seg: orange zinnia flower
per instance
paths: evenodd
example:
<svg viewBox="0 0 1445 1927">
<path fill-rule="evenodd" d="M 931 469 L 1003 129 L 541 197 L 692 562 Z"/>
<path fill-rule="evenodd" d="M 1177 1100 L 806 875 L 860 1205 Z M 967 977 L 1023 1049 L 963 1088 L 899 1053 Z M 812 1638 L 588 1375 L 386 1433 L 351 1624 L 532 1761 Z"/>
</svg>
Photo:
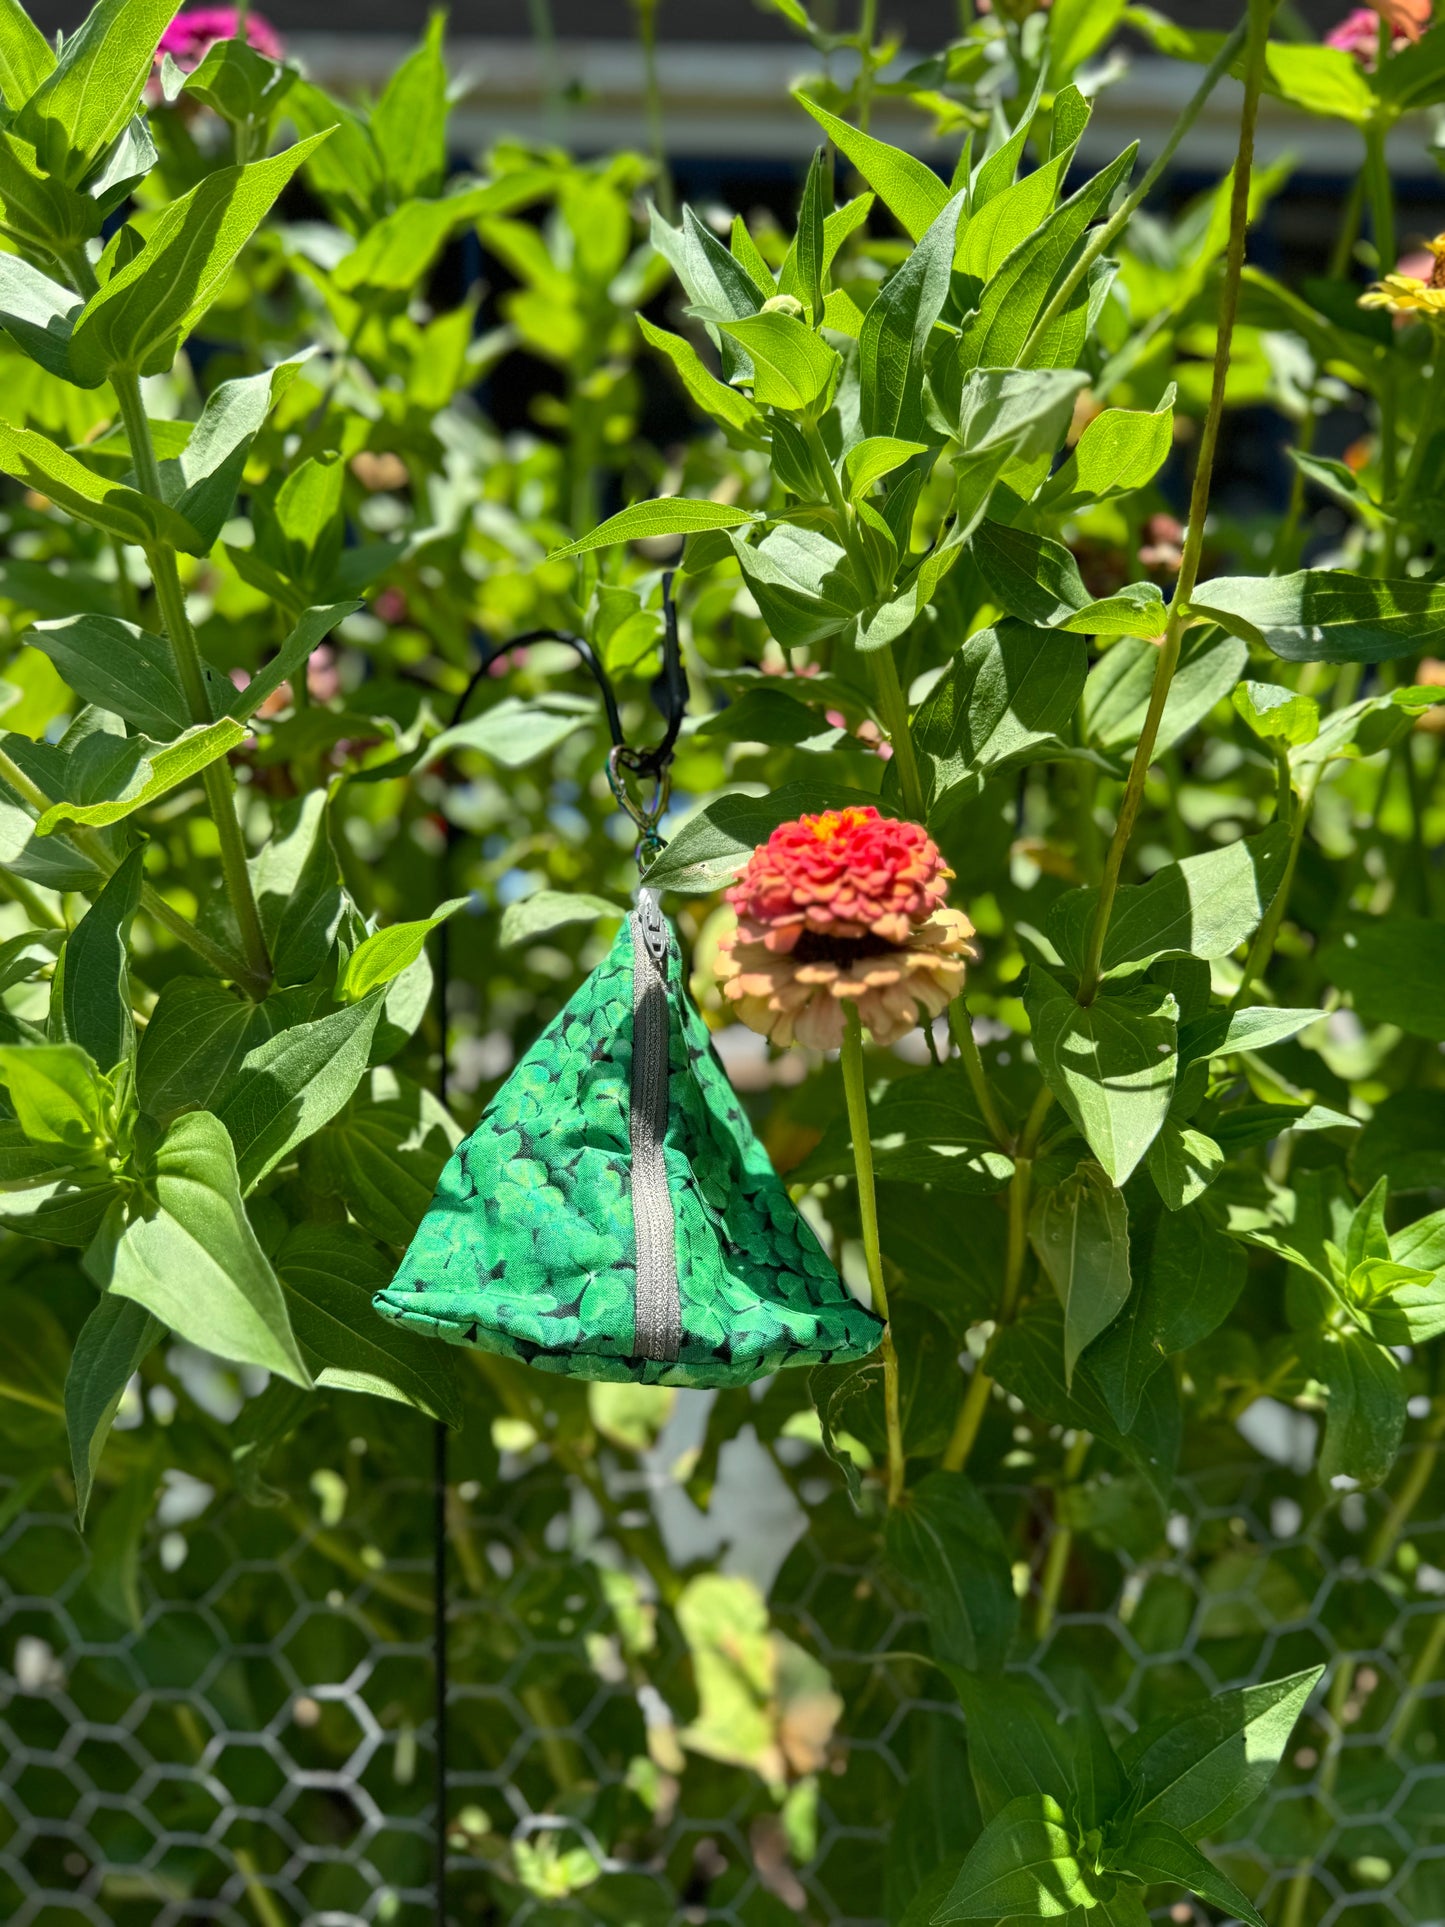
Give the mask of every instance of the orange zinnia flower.
<svg viewBox="0 0 1445 1927">
<path fill-rule="evenodd" d="M 720 992 L 744 1023 L 783 1046 L 795 1041 L 822 1051 L 841 1047 L 846 1003 L 855 1002 L 861 1021 L 880 1045 L 896 1043 L 921 1020 L 938 1015 L 962 988 L 973 928 L 965 915 L 944 905 L 950 871 L 922 826 L 887 818 L 869 806 L 806 816 L 781 826 L 754 853 L 725 897 L 737 914 L 737 926 L 719 942 L 717 969 Z"/>
</svg>

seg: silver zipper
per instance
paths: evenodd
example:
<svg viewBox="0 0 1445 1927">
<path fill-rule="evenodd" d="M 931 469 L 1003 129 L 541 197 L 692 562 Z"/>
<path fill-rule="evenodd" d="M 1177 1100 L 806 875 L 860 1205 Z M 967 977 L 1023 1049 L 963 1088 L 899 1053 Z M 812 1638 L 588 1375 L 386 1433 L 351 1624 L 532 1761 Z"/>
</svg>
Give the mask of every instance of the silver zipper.
<svg viewBox="0 0 1445 1927">
<path fill-rule="evenodd" d="M 676 1266 L 674 1214 L 663 1154 L 669 1109 L 670 1019 L 667 980 L 670 934 L 654 892 L 642 891 L 630 921 L 633 955 L 633 1047 L 630 1093 L 631 1188 L 636 1242 L 635 1322 L 634 1355 L 662 1362 L 676 1361 L 680 1350 L 681 1320 Z"/>
</svg>

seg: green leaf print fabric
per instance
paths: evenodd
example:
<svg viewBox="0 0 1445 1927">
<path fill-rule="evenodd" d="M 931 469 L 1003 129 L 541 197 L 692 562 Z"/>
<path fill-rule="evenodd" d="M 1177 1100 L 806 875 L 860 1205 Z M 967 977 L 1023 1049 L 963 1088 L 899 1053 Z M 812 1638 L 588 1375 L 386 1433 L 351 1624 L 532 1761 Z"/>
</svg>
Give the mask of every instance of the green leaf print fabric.
<svg viewBox="0 0 1445 1927">
<path fill-rule="evenodd" d="M 395 1279 L 373 1302 L 383 1316 L 405 1326 L 575 1377 L 701 1387 L 740 1386 L 780 1367 L 857 1359 L 877 1347 L 883 1323 L 849 1294 L 770 1165 L 712 1049 L 707 1029 L 684 991 L 681 951 L 653 901 L 625 922 L 610 953 L 527 1053 L 447 1167 Z"/>
</svg>

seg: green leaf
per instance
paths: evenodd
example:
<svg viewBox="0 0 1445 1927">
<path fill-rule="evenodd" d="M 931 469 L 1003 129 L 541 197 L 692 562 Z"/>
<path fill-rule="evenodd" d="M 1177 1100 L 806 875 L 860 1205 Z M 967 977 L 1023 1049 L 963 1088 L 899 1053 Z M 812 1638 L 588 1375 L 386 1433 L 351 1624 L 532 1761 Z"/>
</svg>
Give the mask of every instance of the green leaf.
<svg viewBox="0 0 1445 1927">
<path fill-rule="evenodd" d="M 464 749 L 478 751 L 506 769 L 520 769 L 542 758 L 593 720 L 597 712 L 595 702 L 561 693 L 551 693 L 529 699 L 506 697 L 475 717 L 441 733 L 418 756 L 417 767 L 433 766 L 442 756 Z"/>
<path fill-rule="evenodd" d="M 1146 1155 L 1146 1166 L 1165 1205 L 1172 1211 L 1179 1211 L 1202 1196 L 1224 1167 L 1224 1154 L 1218 1143 L 1203 1132 L 1177 1123 L 1172 1118 L 1167 1120 Z"/>
<path fill-rule="evenodd" d="M 687 819 L 642 878 L 646 887 L 688 895 L 712 895 L 740 872 L 755 847 L 766 840 L 779 825 L 804 814 L 853 807 L 877 807 L 885 815 L 898 813 L 885 798 L 818 779 L 788 784 L 762 797 L 735 793 L 721 797 Z"/>
<path fill-rule="evenodd" d="M 79 1525 L 83 1528 L 94 1478 L 115 1414 L 131 1377 L 162 1334 L 165 1327 L 142 1306 L 106 1292 L 90 1314 L 78 1335 L 65 1385 L 65 1406 Z"/>
<path fill-rule="evenodd" d="M 335 969 L 332 951 L 345 907 L 336 857 L 330 840 L 328 800 L 325 790 L 311 790 L 297 802 L 273 805 L 273 833 L 263 850 L 247 862 L 277 985 L 286 986 L 306 985 L 327 968 Z"/>
<path fill-rule="evenodd" d="M 1173 995 L 1150 986 L 1114 993 L 1105 987 L 1089 1006 L 1081 1006 L 1039 966 L 1031 968 L 1026 1000 L 1041 1072 L 1057 1100 L 1082 1133 L 1112 1183 L 1122 1185 L 1140 1162 L 1167 1117 L 1176 1072 L 1177 1008 Z"/>
<path fill-rule="evenodd" d="M 960 1920 L 985 1920 L 996 1922 L 1008 1916 L 1042 1919 L 1057 1918 L 1094 1905 L 1096 1899 L 1057 1800 L 1046 1795 L 1021 1795 L 993 1817 L 974 1846 L 944 1904 L 932 1918 L 938 1923 Z"/>
<path fill-rule="evenodd" d="M 736 534 L 729 537 L 748 586 L 772 635 L 785 649 L 810 645 L 837 633 L 860 612 L 865 602 L 844 549 L 815 529 L 785 523 L 772 528 L 755 544 Z"/>
<path fill-rule="evenodd" d="M 973 211 L 961 235 L 955 266 L 959 272 L 987 283 L 1017 247 L 1036 231 L 1053 209 L 1069 158 L 1062 154 L 991 194 L 987 194 L 982 171 L 974 184 Z M 1002 150 L 982 167 L 988 169 L 1001 159 L 1007 163 L 1010 174 L 1022 144 L 1016 138 L 1026 132 L 1020 127 Z"/>
<path fill-rule="evenodd" d="M 276 1254 L 275 1269 L 286 1294 L 292 1324 L 320 1387 L 362 1392 L 410 1405 L 455 1427 L 462 1423 L 462 1403 L 453 1350 L 375 1317 L 370 1300 L 392 1278 L 393 1266 L 361 1232 L 349 1224 L 292 1227 Z"/>
<path fill-rule="evenodd" d="M 1073 555 L 1059 541 L 986 520 L 975 530 L 971 545 L 974 559 L 992 596 L 1010 615 L 1041 628 L 1052 628 L 1066 622 L 1090 603 Z"/>
<path fill-rule="evenodd" d="M 1251 936 L 1280 886 L 1288 853 L 1288 832 L 1283 824 L 1273 824 L 1257 835 L 1162 867 L 1145 884 L 1125 886 L 1117 892 L 1101 959 L 1106 974 L 1170 956 L 1225 957 Z M 1080 972 L 1098 897 L 1096 889 L 1068 891 L 1052 905 L 1045 924 L 1048 936 L 1071 969 Z"/>
<path fill-rule="evenodd" d="M 1083 720 L 1088 742 L 1106 753 L 1132 749 L 1143 730 L 1159 652 L 1149 640 L 1125 638 L 1107 649 L 1091 671 L 1083 696 Z M 1184 636 L 1178 666 L 1167 697 L 1155 750 L 1161 754 L 1184 738 L 1220 700 L 1229 696 L 1248 660 L 1248 645 L 1218 629 L 1195 629 Z"/>
<path fill-rule="evenodd" d="M 46 171 L 77 187 L 95 162 L 126 127 L 139 103 L 160 37 L 175 11 L 175 0 L 98 0 L 78 29 L 67 38 L 59 56 L 21 104 L 7 98 L 17 134 L 33 144 Z"/>
<path fill-rule="evenodd" d="M 977 313 L 965 324 L 959 353 L 965 368 L 1019 366 L 1032 330 L 1087 227 L 1106 207 L 1133 168 L 1138 146 L 1134 144 L 1069 198 L 1014 250 L 986 285 Z"/>
<path fill-rule="evenodd" d="M 11 114 L 16 113 L 54 69 L 56 57 L 51 45 L 30 18 L 18 0 L 0 0 L 0 91 Z"/>
<path fill-rule="evenodd" d="M 1062 1803 L 1072 1789 L 1074 1777 L 1073 1734 L 1061 1725 L 1055 1705 L 1029 1675 L 1013 1673 L 984 1679 L 952 1667 L 946 1669 L 963 1705 L 967 1726 L 969 1765 L 982 1815 L 989 1822 L 1018 1798 L 1043 1797 Z"/>
<path fill-rule="evenodd" d="M 197 538 L 189 524 L 170 507 L 120 483 L 102 477 L 37 432 L 0 422 L 0 469 L 46 497 L 71 516 L 131 544 L 147 548 L 160 539 L 188 552 Z"/>
<path fill-rule="evenodd" d="M 165 1124 L 186 1109 L 210 1110 L 245 1047 L 256 1009 L 215 979 L 183 976 L 171 977 L 162 988 L 140 1043 L 136 1073 L 137 1098 L 141 1111 Z"/>
<path fill-rule="evenodd" d="M 1122 1433 L 1132 1431 L 1151 1380 L 1167 1358 L 1202 1342 L 1225 1322 L 1243 1289 L 1246 1271 L 1245 1254 L 1200 1211 L 1186 1206 L 1164 1212 L 1136 1199 L 1130 1222 L 1133 1290 L 1122 1313 L 1090 1350 L 1087 1365 Z"/>
<path fill-rule="evenodd" d="M 850 1409 L 875 1392 L 881 1393 L 883 1368 L 879 1354 L 860 1361 L 816 1366 L 809 1374 L 808 1390 L 819 1420 L 821 1442 L 828 1457 L 840 1468 L 854 1511 L 862 1514 L 862 1474 L 851 1450 L 848 1428 Z M 866 1450 L 860 1444 L 856 1449 L 866 1464 Z"/>
<path fill-rule="evenodd" d="M 1180 1885 L 1249 1927 L 1266 1927 L 1266 1922 L 1244 1894 L 1176 1829 L 1156 1823 L 1132 1828 L 1125 1845 L 1114 1857 L 1115 1863 L 1148 1884 Z"/>
<path fill-rule="evenodd" d="M 104 218 L 103 210 L 90 195 L 67 185 L 63 179 L 51 175 L 37 157 L 34 146 L 7 128 L 0 128 L 0 228 L 20 247 L 52 259 L 57 250 L 68 252 L 99 234 Z"/>
<path fill-rule="evenodd" d="M 693 403 L 740 442 L 750 446 L 755 444 L 761 432 L 762 416 L 754 403 L 737 389 L 719 380 L 707 368 L 691 344 L 685 338 L 657 327 L 640 313 L 637 322 L 644 339 L 669 360 Z"/>
<path fill-rule="evenodd" d="M 1124 1764 L 1140 1793 L 1135 1825 L 1166 1825 L 1192 1840 L 1214 1834 L 1255 1803 L 1270 1784 L 1300 1713 L 1325 1669 L 1317 1666 L 1284 1678 L 1219 1694 L 1194 1711 L 1175 1709 L 1163 1721 L 1128 1738 L 1121 1749 Z"/>
<path fill-rule="evenodd" d="M 911 734 L 924 778 L 930 821 L 941 821 L 961 804 L 978 795 L 988 775 L 1061 752 L 1087 673 L 1087 648 L 1082 639 L 1005 620 L 970 637 L 914 715 Z"/>
<path fill-rule="evenodd" d="M 447 901 L 428 918 L 408 921 L 377 930 L 363 940 L 344 962 L 338 975 L 336 994 L 338 1001 L 347 1004 L 358 1004 L 377 989 L 390 983 L 420 955 L 428 934 L 469 902 L 470 897 L 459 897 Z"/>
<path fill-rule="evenodd" d="M 34 1143 L 91 1151 L 102 1141 L 107 1091 L 96 1065 L 85 1051 L 74 1043 L 49 1043 L 41 1045 L 0 1045 L 0 1083 L 5 1086 L 13 1113 L 26 1138 Z"/>
<path fill-rule="evenodd" d="M 899 1504 L 890 1510 L 885 1531 L 885 1548 L 889 1565 L 921 1596 L 935 1656 L 946 1663 L 991 1673 L 1001 1668 L 1019 1616 L 1008 1554 L 1001 1531 L 990 1509 L 963 1473 L 943 1470 L 930 1473 L 907 1490 Z"/>
<path fill-rule="evenodd" d="M 922 1076 L 894 1080 L 871 1106 L 869 1124 L 876 1176 L 883 1181 L 932 1185 L 941 1191 L 986 1194 L 1002 1189 L 1012 1175 L 1013 1161 L 998 1147 L 981 1117 L 961 1065 L 951 1064 Z M 790 1175 L 797 1182 L 808 1182 L 853 1171 L 851 1136 L 845 1117 L 831 1120 L 818 1144 Z"/>
<path fill-rule="evenodd" d="M 1432 649 L 1445 634 L 1445 584 L 1425 579 L 1379 580 L 1337 571 L 1315 570 L 1278 577 L 1223 577 L 1201 585 L 1190 599 L 1190 611 L 1218 622 L 1248 642 L 1267 647 L 1284 660 L 1301 662 L 1372 663 Z"/>
<path fill-rule="evenodd" d="M 314 135 L 271 159 L 218 170 L 163 210 L 142 250 L 90 299 L 76 322 L 71 340 L 71 363 L 82 382 L 106 378 L 115 369 L 147 375 L 168 371 L 180 341 L 219 294 L 242 248 L 296 170 L 325 135 Z"/>
<path fill-rule="evenodd" d="M 186 552 L 207 555 L 232 511 L 249 451 L 273 404 L 285 393 L 310 350 L 260 374 L 222 383 L 212 392 L 177 458 L 162 462 L 162 483 L 173 506 L 195 532 Z"/>
<path fill-rule="evenodd" d="M 601 897 L 584 892 L 572 893 L 543 889 L 506 906 L 503 912 L 497 938 L 500 947 L 507 948 L 547 936 L 560 929 L 577 923 L 592 923 L 604 918 L 619 920 L 628 914 L 624 907 Z"/>
<path fill-rule="evenodd" d="M 1399 1364 L 1391 1351 L 1360 1331 L 1323 1331 L 1313 1335 L 1301 1354 L 1310 1372 L 1324 1383 L 1328 1392 L 1324 1439 L 1318 1462 L 1319 1478 L 1327 1487 L 1337 1477 L 1347 1477 L 1368 1488 L 1378 1485 L 1388 1476 L 1399 1453 L 1406 1420 L 1406 1394 Z"/>
<path fill-rule="evenodd" d="M 1029 1237 L 1065 1313 L 1064 1364 L 1066 1385 L 1071 1387 L 1075 1366 L 1082 1351 L 1112 1323 L 1128 1299 L 1131 1291 L 1129 1217 L 1127 1204 L 1096 1163 L 1081 1160 L 1072 1176 L 1038 1196 L 1030 1218 Z"/>
<path fill-rule="evenodd" d="M 917 437 L 923 426 L 922 392 L 925 350 L 949 295 L 957 231 L 965 198 L 961 192 L 945 203 L 916 246 L 874 299 L 863 322 L 858 355 L 860 425 L 865 436 Z"/>
<path fill-rule="evenodd" d="M 1074 1756 L 1074 1777 L 1077 1788 L 1079 1821 L 1085 1832 L 1103 1828 L 1123 1809 L 1130 1792 L 1127 1776 L 1091 1695 L 1086 1688 L 1080 1709 L 1070 1726 Z"/>
<path fill-rule="evenodd" d="M 302 673 L 312 653 L 339 623 L 363 605 L 358 600 L 348 600 L 308 610 L 300 618 L 275 655 L 242 690 L 236 691 L 227 707 L 227 715 L 246 722 L 285 683 Z"/>
<path fill-rule="evenodd" d="M 169 641 L 112 616 L 82 614 L 32 625 L 25 639 L 50 659 L 72 689 L 86 702 L 97 704 L 153 738 L 165 741 L 183 732 L 191 722 Z"/>
<path fill-rule="evenodd" d="M 100 790 L 101 800 L 86 802 L 68 799 L 54 803 L 37 819 L 37 833 L 45 837 L 67 822 L 103 827 L 119 822 L 193 778 L 244 742 L 247 732 L 243 724 L 225 716 L 209 724 L 197 724 L 169 742 L 158 743 L 144 737 L 109 737 L 89 766 L 90 788 Z"/>
<path fill-rule="evenodd" d="M 110 1070 L 131 1058 L 135 1044 L 127 953 L 131 924 L 140 902 L 143 874 L 144 847 L 139 845 L 122 862 L 70 935 L 63 951 L 62 1013 L 65 1039 L 80 1046 L 97 1064 Z"/>
<path fill-rule="evenodd" d="M 849 500 L 856 503 L 866 498 L 876 483 L 908 462 L 913 456 L 927 452 L 925 444 L 886 435 L 869 437 L 854 444 L 844 458 L 844 479 Z"/>
<path fill-rule="evenodd" d="M 291 1025 L 249 1050 L 222 1089 L 217 1112 L 234 1142 L 239 1179 L 247 1193 L 299 1143 L 314 1134 L 348 1102 L 365 1072 L 373 1034 L 381 1012 L 384 994 L 380 989 L 361 1002 L 313 1020 Z"/>
<path fill-rule="evenodd" d="M 1174 389 L 1172 384 L 1153 412 L 1107 408 L 1088 423 L 1073 451 L 1042 489 L 1038 502 L 1054 513 L 1072 513 L 1087 504 L 1109 500 L 1145 486 L 1164 464 L 1172 448 Z"/>
<path fill-rule="evenodd" d="M 1086 377 L 1074 369 L 1009 369 L 983 368 L 971 370 L 961 381 L 956 425 L 957 437 L 964 453 L 973 456 L 1004 446 L 1021 462 L 1054 455 L 1068 431 L 1078 398 L 1086 386 Z M 1075 608 L 1089 599 L 1081 583 Z M 990 525 L 990 535 L 1008 538 L 1000 526 Z"/>
<path fill-rule="evenodd" d="M 39 1144 L 28 1141 L 18 1122 L 0 1118 L 0 1226 L 28 1237 L 81 1248 L 89 1244 L 119 1188 L 109 1165 L 92 1143 L 73 1150 L 51 1143 Z"/>
<path fill-rule="evenodd" d="M 492 218 L 539 198 L 553 180 L 545 170 L 527 169 L 481 186 L 460 188 L 437 199 L 410 199 L 363 230 L 358 245 L 338 263 L 331 275 L 332 286 L 364 305 L 394 309 L 404 305 L 407 294 L 428 277 L 444 245 L 461 230 L 478 222 L 489 245 L 499 253 L 509 224 Z"/>
<path fill-rule="evenodd" d="M 440 11 L 432 13 L 422 43 L 395 69 L 370 115 L 370 129 L 389 185 L 400 196 L 436 193 L 446 173 L 448 84 L 443 48 L 446 14 Z"/>
<path fill-rule="evenodd" d="M 18 254 L 0 254 L 0 321 L 18 346 L 51 374 L 65 381 L 72 380 L 69 346 L 75 319 L 84 305 L 72 291 L 56 283 Z"/>
<path fill-rule="evenodd" d="M 781 312 L 767 312 L 721 322 L 723 332 L 740 343 L 751 359 L 754 403 L 810 416 L 831 387 L 841 365 L 840 356 L 796 316 Z M 732 524 L 711 523 L 706 526 L 737 526 Z"/>
<path fill-rule="evenodd" d="M 547 560 L 555 560 L 615 544 L 677 534 L 689 534 L 708 530 L 737 528 L 756 518 L 753 513 L 729 505 L 681 497 L 667 497 L 637 504 L 609 518 L 591 533 L 552 552 Z"/>
<path fill-rule="evenodd" d="M 1333 711 L 1323 722 L 1315 738 L 1290 750 L 1289 761 L 1296 788 L 1301 788 L 1304 773 L 1338 758 L 1357 760 L 1384 752 L 1404 741 L 1427 711 L 1445 699 L 1438 687 L 1430 685 L 1394 688 Z"/>
<path fill-rule="evenodd" d="M 1320 708 L 1313 698 L 1275 684 L 1246 681 L 1236 686 L 1232 696 L 1233 707 L 1252 731 L 1263 740 L 1291 747 L 1312 742 L 1319 732 Z"/>
<path fill-rule="evenodd" d="M 368 1097 L 359 1097 L 344 1115 L 318 1136 L 314 1149 L 317 1184 L 344 1199 L 351 1214 L 373 1236 L 401 1250 L 409 1243 L 432 1199 L 439 1177 L 460 1135 L 444 1108 L 427 1092 L 384 1069 L 371 1072 Z"/>
<path fill-rule="evenodd" d="M 837 118 L 800 91 L 794 96 L 875 191 L 915 242 L 920 240 L 945 207 L 949 197 L 944 184 L 931 169 L 911 155 L 874 138 Z"/>
<path fill-rule="evenodd" d="M 1328 980 L 1350 996 L 1357 1011 L 1370 1022 L 1394 1024 L 1416 1036 L 1445 1041 L 1445 1001 L 1440 992 L 1445 979 L 1445 923 L 1396 919 L 1368 924 L 1324 945 L 1318 963 Z"/>
<path fill-rule="evenodd" d="M 833 195 L 833 166 L 827 146 L 821 146 L 814 152 L 805 181 L 799 211 L 796 234 L 779 275 L 779 290 L 800 300 L 812 325 L 821 326 L 824 309 L 824 284 L 828 254 L 827 215 Z"/>
<path fill-rule="evenodd" d="M 296 71 L 261 54 L 244 39 L 233 38 L 216 42 L 208 49 L 198 66 L 186 76 L 182 91 L 203 102 L 235 128 L 244 128 L 251 122 L 266 128 L 297 76 Z"/>
<path fill-rule="evenodd" d="M 198 1110 L 181 1116 L 169 1128 L 155 1156 L 154 1173 L 143 1196 L 123 1210 L 116 1206 L 87 1256 L 87 1267 L 107 1291 L 141 1305 L 186 1341 L 237 1362 L 258 1365 L 306 1388 L 312 1381 L 295 1342 L 281 1289 L 246 1217 L 231 1140 L 218 1117 Z"/>
</svg>

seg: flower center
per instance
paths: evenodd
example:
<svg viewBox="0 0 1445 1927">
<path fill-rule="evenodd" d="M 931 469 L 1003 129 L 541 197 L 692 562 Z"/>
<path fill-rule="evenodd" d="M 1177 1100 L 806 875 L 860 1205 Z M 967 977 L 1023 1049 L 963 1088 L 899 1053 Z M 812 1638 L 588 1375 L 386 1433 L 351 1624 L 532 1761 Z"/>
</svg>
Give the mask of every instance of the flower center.
<svg viewBox="0 0 1445 1927">
<path fill-rule="evenodd" d="M 889 953 L 898 947 L 870 933 L 854 938 L 824 934 L 806 928 L 799 936 L 790 954 L 794 961 L 801 964 L 817 964 L 826 963 L 846 966 L 865 958 Z"/>
</svg>

